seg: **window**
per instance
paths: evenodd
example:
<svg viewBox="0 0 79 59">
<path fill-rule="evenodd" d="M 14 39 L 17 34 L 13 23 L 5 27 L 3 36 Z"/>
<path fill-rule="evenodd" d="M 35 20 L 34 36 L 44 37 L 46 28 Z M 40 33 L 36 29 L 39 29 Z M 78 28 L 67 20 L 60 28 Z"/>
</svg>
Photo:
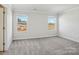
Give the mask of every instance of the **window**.
<svg viewBox="0 0 79 59">
<path fill-rule="evenodd" d="M 18 21 L 17 26 L 17 30 L 20 32 L 26 32 L 27 30 L 27 26 L 28 16 L 18 16 L 17 21 Z"/>
<path fill-rule="evenodd" d="M 56 18 L 51 16 L 49 17 L 48 18 L 48 30 L 52 30 L 55 29 L 56 25 Z"/>
</svg>

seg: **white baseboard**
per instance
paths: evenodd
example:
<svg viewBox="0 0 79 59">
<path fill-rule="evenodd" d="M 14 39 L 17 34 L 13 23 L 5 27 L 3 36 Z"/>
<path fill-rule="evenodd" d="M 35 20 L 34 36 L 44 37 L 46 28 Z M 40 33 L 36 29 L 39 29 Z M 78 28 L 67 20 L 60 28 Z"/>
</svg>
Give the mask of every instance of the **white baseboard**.
<svg viewBox="0 0 79 59">
<path fill-rule="evenodd" d="M 17 38 L 13 40 L 18 40 L 27 39 L 31 39 L 42 38 L 51 37 L 56 36 L 58 35 L 48 35 L 50 36 L 45 36 L 35 37 L 23 38 Z"/>
<path fill-rule="evenodd" d="M 65 38 L 76 42 L 79 42 L 79 39 L 77 38 L 71 37 L 63 34 L 59 34 L 59 37 Z"/>
</svg>

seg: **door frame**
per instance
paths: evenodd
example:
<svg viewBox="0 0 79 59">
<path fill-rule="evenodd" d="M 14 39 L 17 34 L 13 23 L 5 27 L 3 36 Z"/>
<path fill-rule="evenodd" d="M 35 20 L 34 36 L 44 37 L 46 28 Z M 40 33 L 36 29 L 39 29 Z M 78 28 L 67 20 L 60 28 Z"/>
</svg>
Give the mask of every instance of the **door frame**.
<svg viewBox="0 0 79 59">
<path fill-rule="evenodd" d="M 5 24 L 6 26 L 5 18 L 6 14 L 5 16 L 5 7 L 4 6 L 0 4 L 0 7 L 3 8 L 3 53 L 5 50 L 5 43 L 6 35 Z"/>
</svg>

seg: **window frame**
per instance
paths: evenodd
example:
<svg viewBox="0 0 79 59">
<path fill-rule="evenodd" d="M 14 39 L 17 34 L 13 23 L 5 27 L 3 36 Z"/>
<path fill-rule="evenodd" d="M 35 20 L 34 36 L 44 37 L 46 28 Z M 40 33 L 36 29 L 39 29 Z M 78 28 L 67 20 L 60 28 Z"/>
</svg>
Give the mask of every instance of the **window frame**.
<svg viewBox="0 0 79 59">
<path fill-rule="evenodd" d="M 28 32 L 28 23 L 29 17 L 28 15 L 20 14 L 18 15 L 16 15 L 16 31 L 19 33 L 24 33 Z M 20 17 L 21 16 L 28 16 L 26 23 L 27 23 L 27 27 L 26 28 L 27 30 L 23 31 L 18 31 L 18 27 L 17 29 L 18 23 L 18 17 Z"/>
<path fill-rule="evenodd" d="M 55 28 L 53 29 L 49 29 L 51 30 L 47 29 L 50 31 L 57 30 L 57 17 L 55 16 L 48 16 L 48 18 L 51 17 L 51 18 L 55 18 L 56 22 L 55 24 Z M 49 23 L 48 22 L 48 24 L 49 24 Z"/>
</svg>

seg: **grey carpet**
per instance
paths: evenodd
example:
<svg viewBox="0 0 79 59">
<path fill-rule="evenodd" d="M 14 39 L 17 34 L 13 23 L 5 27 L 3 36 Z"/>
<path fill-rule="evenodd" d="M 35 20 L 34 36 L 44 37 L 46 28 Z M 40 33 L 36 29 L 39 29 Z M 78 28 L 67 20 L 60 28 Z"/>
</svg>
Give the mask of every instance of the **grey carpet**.
<svg viewBox="0 0 79 59">
<path fill-rule="evenodd" d="M 9 50 L 3 53 L 0 54 L 9 55 L 79 55 L 79 43 L 66 39 L 58 37 L 49 37 L 51 38 L 47 38 L 33 39 L 23 40 L 19 40 L 13 41 L 11 46 L 10 46 Z"/>
</svg>

